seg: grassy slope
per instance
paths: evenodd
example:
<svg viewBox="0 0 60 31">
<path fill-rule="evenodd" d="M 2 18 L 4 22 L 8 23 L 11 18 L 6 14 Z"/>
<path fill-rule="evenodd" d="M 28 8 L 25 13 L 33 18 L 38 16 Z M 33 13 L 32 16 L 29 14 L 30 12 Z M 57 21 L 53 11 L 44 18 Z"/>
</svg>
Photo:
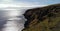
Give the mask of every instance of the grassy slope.
<svg viewBox="0 0 60 31">
<path fill-rule="evenodd" d="M 35 19 L 30 23 L 29 28 L 26 28 L 22 31 L 60 31 L 60 27 L 59 29 L 60 25 L 59 22 L 60 24 L 60 12 L 56 12 L 58 13 L 53 13 L 57 15 L 54 17 L 48 17 L 48 15 L 46 15 L 46 19 L 44 21 L 40 22 L 40 20 L 37 24 L 37 22 L 39 20 Z M 60 9 L 59 8 L 59 10 L 60 10 Z M 49 21 L 49 22 L 48 23 L 48 21 Z"/>
</svg>

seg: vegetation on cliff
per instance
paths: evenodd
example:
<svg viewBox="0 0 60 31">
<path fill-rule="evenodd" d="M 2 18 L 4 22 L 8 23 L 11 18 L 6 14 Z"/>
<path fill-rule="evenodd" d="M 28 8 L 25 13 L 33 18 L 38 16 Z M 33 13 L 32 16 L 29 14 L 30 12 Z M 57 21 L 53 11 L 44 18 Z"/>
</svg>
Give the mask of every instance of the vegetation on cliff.
<svg viewBox="0 0 60 31">
<path fill-rule="evenodd" d="M 24 25 L 26 27 L 21 31 L 60 31 L 60 23 L 59 25 L 60 21 L 60 4 L 53 4 L 55 5 L 44 6 L 46 7 L 41 7 L 30 9 L 27 10 L 24 15 L 27 20 Z"/>
</svg>

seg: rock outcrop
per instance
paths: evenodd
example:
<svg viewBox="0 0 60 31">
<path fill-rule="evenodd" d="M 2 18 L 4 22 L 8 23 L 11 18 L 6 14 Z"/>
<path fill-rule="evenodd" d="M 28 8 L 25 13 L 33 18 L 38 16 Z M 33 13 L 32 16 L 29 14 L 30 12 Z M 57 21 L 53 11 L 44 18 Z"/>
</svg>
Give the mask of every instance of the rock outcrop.
<svg viewBox="0 0 60 31">
<path fill-rule="evenodd" d="M 21 31 L 60 31 L 60 23 L 59 25 L 60 21 L 60 4 L 53 4 L 55 5 L 44 6 L 46 7 L 41 7 L 30 9 L 27 10 L 24 15 L 27 20 L 24 25 L 26 27 Z"/>
</svg>

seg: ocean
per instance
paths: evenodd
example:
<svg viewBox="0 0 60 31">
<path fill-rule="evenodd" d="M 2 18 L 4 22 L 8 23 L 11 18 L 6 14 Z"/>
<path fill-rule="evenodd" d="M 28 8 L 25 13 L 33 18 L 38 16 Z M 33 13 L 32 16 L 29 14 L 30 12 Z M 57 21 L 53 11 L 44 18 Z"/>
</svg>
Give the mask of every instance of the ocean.
<svg viewBox="0 0 60 31">
<path fill-rule="evenodd" d="M 9 7 L 5 8 L 0 8 L 0 31 L 20 31 L 24 28 L 24 24 L 27 19 L 25 19 L 23 14 L 24 14 L 27 8 L 19 7 L 21 8 L 15 7 L 17 8 L 13 7 Z"/>
</svg>

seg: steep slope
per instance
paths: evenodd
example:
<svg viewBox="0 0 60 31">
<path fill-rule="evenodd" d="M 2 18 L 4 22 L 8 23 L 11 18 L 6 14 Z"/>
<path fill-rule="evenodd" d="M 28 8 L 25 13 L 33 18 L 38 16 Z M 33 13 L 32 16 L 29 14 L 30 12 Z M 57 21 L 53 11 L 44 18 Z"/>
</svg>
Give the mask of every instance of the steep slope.
<svg viewBox="0 0 60 31">
<path fill-rule="evenodd" d="M 55 5 L 44 6 L 46 7 L 41 7 L 30 9 L 27 10 L 24 15 L 27 20 L 24 25 L 25 25 L 25 28 L 21 31 L 60 31 L 60 23 L 59 25 L 60 21 L 60 4 L 53 4 Z"/>
</svg>

